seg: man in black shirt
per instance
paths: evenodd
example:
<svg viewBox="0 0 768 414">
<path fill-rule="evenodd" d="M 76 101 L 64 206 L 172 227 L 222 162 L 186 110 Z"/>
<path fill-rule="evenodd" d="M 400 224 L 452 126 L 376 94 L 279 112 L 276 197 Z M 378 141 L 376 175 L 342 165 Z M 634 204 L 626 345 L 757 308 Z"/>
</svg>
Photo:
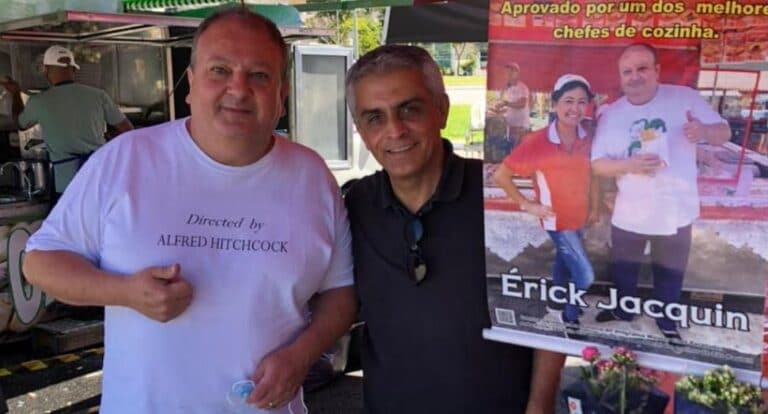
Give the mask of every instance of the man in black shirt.
<svg viewBox="0 0 768 414">
<path fill-rule="evenodd" d="M 364 404 L 366 413 L 552 413 L 564 355 L 483 340 L 481 330 L 490 326 L 485 279 L 482 190 L 482 166 L 479 160 L 467 160 L 455 155 L 449 142 L 440 138 L 440 130 L 445 126 L 449 103 L 437 65 L 425 51 L 415 46 L 382 46 L 360 58 L 347 75 L 346 91 L 351 113 L 367 147 L 384 169 L 353 184 L 346 197 L 352 229 L 357 293 L 360 303 L 360 314 L 365 323 L 363 338 Z"/>
</svg>

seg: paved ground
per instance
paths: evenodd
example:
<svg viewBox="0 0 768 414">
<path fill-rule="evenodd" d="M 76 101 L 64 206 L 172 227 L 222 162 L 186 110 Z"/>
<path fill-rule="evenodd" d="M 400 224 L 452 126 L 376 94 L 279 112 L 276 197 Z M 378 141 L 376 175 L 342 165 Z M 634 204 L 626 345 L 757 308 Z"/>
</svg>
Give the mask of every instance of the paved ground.
<svg viewBox="0 0 768 414">
<path fill-rule="evenodd" d="M 31 356 L 21 347 L 0 347 L 0 369 L 9 369 L 14 373 L 0 376 L 0 386 L 6 395 L 9 412 L 13 414 L 63 413 L 97 413 L 101 386 L 101 356 L 100 347 L 70 354 L 78 357 L 57 357 L 41 359 L 49 368 L 39 368 L 39 363 L 29 363 Z M 362 404 L 362 379 L 360 370 L 339 377 L 325 386 L 306 395 L 306 402 L 312 414 L 359 414 Z M 568 384 L 578 377 L 578 360 L 570 359 L 564 372 L 561 383 Z M 564 404 L 560 401 L 557 413 L 562 414 L 566 413 Z M 22 363 L 31 368 L 22 368 Z"/>
<path fill-rule="evenodd" d="M 361 400 L 362 396 L 360 372 L 355 372 L 341 377 L 326 387 L 307 396 L 307 403 L 311 414 L 359 414 L 361 407 Z M 567 366 L 563 371 L 563 375 L 561 379 L 561 385 L 566 385 L 578 379 L 579 373 L 579 359 L 570 358 L 567 362 Z M 568 412 L 565 403 L 559 399 L 556 414 L 565 414 Z"/>
<path fill-rule="evenodd" d="M 8 402 L 10 413 L 26 414 L 51 412 L 59 414 L 68 413 L 90 413 L 97 412 L 101 377 L 101 371 L 97 371 L 64 382 L 34 391 L 12 398 Z M 320 389 L 306 395 L 306 402 L 311 414 L 358 414 L 362 406 L 362 379 L 354 374 L 342 376 Z M 576 367 L 570 367 L 565 370 L 564 383 L 574 380 L 578 374 Z M 557 414 L 563 414 L 568 413 L 563 402 L 559 400 Z"/>
</svg>

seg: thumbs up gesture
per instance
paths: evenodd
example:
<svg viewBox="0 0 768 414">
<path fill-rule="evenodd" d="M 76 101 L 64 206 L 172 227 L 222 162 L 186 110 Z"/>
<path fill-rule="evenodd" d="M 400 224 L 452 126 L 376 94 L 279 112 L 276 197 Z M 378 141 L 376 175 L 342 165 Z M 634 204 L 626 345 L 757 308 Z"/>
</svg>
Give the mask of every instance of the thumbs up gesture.
<svg viewBox="0 0 768 414">
<path fill-rule="evenodd" d="M 683 134 L 687 140 L 694 143 L 699 142 L 703 138 L 705 138 L 705 131 L 704 126 L 698 118 L 694 116 L 692 112 L 689 109 L 686 113 L 686 122 L 683 126 Z"/>
<path fill-rule="evenodd" d="M 181 277 L 181 269 L 179 263 L 166 266 L 156 266 L 143 269 L 127 279 L 128 285 L 126 293 L 129 298 L 127 305 L 150 318 L 162 322 L 166 322 L 175 318 L 185 311 L 192 301 L 193 295 L 192 285 Z"/>
</svg>

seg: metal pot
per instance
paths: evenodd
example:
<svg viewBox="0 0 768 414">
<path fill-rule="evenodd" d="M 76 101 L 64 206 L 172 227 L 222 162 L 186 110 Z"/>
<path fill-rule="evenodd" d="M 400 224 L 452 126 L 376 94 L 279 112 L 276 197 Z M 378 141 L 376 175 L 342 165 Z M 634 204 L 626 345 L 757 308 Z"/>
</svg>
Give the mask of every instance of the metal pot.
<svg viewBox="0 0 768 414">
<path fill-rule="evenodd" d="M 31 191 L 35 194 L 41 194 L 47 192 L 49 188 L 50 175 L 49 156 L 46 144 L 40 141 L 31 140 L 26 147 L 25 160 L 19 162 L 22 171 L 25 171 L 32 187 Z"/>
<path fill-rule="evenodd" d="M 28 148 L 26 156 L 28 159 L 48 161 L 49 159 L 49 155 L 45 144 L 40 144 Z"/>
<path fill-rule="evenodd" d="M 33 191 L 38 194 L 48 191 L 49 173 L 49 162 L 46 160 L 27 160 L 28 167 L 31 172 Z"/>
</svg>

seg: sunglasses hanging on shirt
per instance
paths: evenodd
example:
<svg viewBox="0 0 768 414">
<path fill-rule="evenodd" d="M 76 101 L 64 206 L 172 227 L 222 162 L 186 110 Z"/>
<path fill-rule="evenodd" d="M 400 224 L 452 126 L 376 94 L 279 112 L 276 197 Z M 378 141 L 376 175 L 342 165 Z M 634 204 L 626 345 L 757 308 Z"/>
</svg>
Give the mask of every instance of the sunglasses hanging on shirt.
<svg viewBox="0 0 768 414">
<path fill-rule="evenodd" d="M 427 267 L 421 252 L 420 244 L 423 234 L 423 225 L 420 219 L 416 217 L 411 220 L 406 229 L 408 237 L 407 238 L 410 244 L 407 256 L 407 270 L 412 280 L 417 284 L 421 282 L 425 279 L 427 272 Z"/>
</svg>

